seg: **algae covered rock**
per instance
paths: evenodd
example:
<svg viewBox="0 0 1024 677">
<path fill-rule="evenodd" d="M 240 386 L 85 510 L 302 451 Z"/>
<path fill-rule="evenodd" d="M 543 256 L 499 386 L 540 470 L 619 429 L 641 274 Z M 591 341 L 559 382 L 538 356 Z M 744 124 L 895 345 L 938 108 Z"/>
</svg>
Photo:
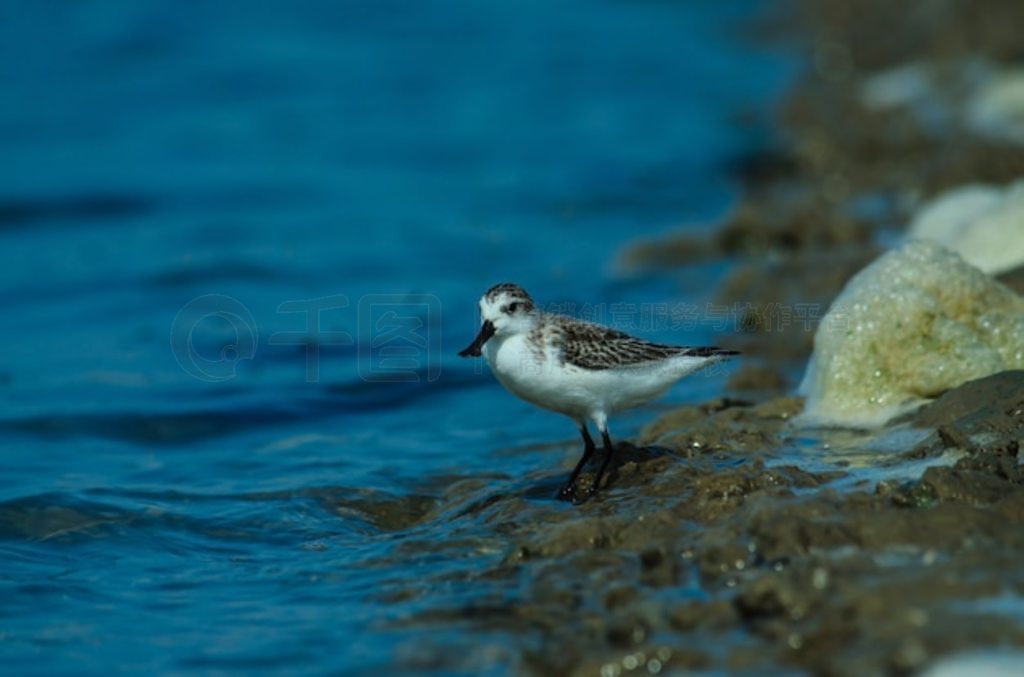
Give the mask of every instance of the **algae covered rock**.
<svg viewBox="0 0 1024 677">
<path fill-rule="evenodd" d="M 926 204 L 919 210 L 910 226 L 909 233 L 912 238 L 933 240 L 956 252 L 969 263 L 989 273 L 1002 272 L 1024 264 L 1024 180 L 1019 180 L 1005 187 L 978 184 L 962 186 L 947 192 Z"/>
<path fill-rule="evenodd" d="M 934 242 L 913 240 L 887 253 L 856 275 L 835 301 L 816 331 L 814 352 L 799 391 L 807 397 L 801 420 L 807 424 L 859 426 L 875 426 L 967 381 L 1009 369 L 1024 369 L 1024 299 Z"/>
</svg>

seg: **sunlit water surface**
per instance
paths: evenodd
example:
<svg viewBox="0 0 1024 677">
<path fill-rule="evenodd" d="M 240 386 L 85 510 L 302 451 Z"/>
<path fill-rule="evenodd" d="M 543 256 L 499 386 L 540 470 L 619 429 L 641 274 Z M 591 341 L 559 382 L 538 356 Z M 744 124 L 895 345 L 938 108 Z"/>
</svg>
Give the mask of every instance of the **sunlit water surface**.
<svg viewBox="0 0 1024 677">
<path fill-rule="evenodd" d="M 518 280 L 538 297 L 660 341 L 698 343 L 732 330 L 715 318 L 685 327 L 670 318 L 679 303 L 703 310 L 726 270 L 726 261 L 648 278 L 619 275 L 613 262 L 625 242 L 721 216 L 734 198 L 729 163 L 764 143 L 763 130 L 743 122 L 775 101 L 792 69 L 784 58 L 743 43 L 739 32 L 758 6 L 751 2 L 646 2 L 490 3 L 442 2 L 144 3 L 5 3 L 0 10 L 0 297 L 0 399 L 0 662 L 12 673 L 139 671 L 371 670 L 408 664 L 424 646 L 446 646 L 472 630 L 458 624 L 401 623 L 403 618 L 482 593 L 482 584 L 457 577 L 409 595 L 410 584 L 501 559 L 510 546 L 497 527 L 466 513 L 467 503 L 496 491 L 547 502 L 577 453 L 572 423 L 514 399 L 477 363 L 454 357 L 474 333 L 476 297 L 495 281 Z M 718 374 L 680 385 L 664 402 L 696 401 L 717 394 L 725 380 Z M 627 437 L 656 413 L 650 408 L 614 420 L 614 433 Z"/>
</svg>

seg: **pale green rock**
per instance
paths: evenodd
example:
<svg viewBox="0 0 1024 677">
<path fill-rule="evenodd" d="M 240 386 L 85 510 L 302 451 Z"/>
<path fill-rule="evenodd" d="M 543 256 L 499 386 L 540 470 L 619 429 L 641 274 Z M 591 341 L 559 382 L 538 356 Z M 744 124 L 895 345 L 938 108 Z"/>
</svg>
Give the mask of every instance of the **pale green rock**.
<svg viewBox="0 0 1024 677">
<path fill-rule="evenodd" d="M 1024 368 L 1024 298 L 934 242 L 912 240 L 878 258 L 851 280 L 824 316 L 815 336 L 814 351 L 799 391 L 806 397 L 805 409 L 799 420 L 804 424 L 873 427 L 967 381 L 1005 370 Z"/>
<path fill-rule="evenodd" d="M 1024 264 L 1024 178 L 1004 187 L 977 184 L 962 186 L 944 193 L 920 208 L 909 227 L 909 235 L 914 238 L 934 240 L 963 257 L 967 262 L 993 274 L 1007 271 Z"/>
</svg>

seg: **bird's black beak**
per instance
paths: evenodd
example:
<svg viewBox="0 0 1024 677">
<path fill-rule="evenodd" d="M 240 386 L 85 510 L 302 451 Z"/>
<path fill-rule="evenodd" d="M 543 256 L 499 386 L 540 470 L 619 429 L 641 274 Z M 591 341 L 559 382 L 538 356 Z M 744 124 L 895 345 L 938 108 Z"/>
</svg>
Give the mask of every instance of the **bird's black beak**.
<svg viewBox="0 0 1024 677">
<path fill-rule="evenodd" d="M 462 357 L 468 357 L 472 356 L 477 357 L 482 355 L 481 349 L 486 342 L 492 337 L 495 332 L 495 328 L 493 324 L 490 320 L 485 320 L 482 325 L 478 334 L 471 344 L 466 348 L 457 354 Z"/>
</svg>

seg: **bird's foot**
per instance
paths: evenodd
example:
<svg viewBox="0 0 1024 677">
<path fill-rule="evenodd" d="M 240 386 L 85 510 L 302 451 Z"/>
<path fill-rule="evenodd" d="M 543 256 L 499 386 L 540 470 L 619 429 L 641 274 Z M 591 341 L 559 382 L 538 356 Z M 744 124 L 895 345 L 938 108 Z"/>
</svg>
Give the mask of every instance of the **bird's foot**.
<svg viewBox="0 0 1024 677">
<path fill-rule="evenodd" d="M 579 489 L 574 483 L 565 485 L 558 493 L 557 496 L 558 500 L 564 501 L 568 501 L 576 505 L 582 504 L 594 496 L 597 492 L 597 486 L 591 485 L 584 489 Z"/>
<path fill-rule="evenodd" d="M 598 491 L 597 487 L 594 484 L 585 489 L 576 493 L 576 495 L 573 501 L 574 505 L 578 505 L 586 502 L 596 495 Z"/>
</svg>

